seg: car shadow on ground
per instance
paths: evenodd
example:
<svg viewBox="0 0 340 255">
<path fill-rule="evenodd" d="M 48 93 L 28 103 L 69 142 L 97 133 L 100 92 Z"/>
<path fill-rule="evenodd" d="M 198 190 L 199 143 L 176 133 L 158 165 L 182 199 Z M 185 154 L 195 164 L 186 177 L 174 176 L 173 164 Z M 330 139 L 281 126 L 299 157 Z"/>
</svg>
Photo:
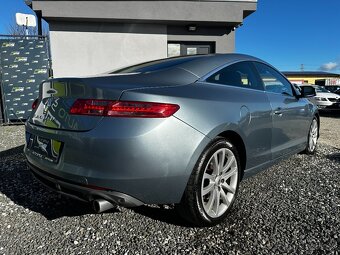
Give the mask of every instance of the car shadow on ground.
<svg viewBox="0 0 340 255">
<path fill-rule="evenodd" d="M 178 213 L 173 206 L 158 206 L 154 205 L 150 206 L 148 205 L 145 205 L 137 207 L 133 208 L 129 208 L 131 209 L 136 213 L 147 217 L 157 221 L 164 222 L 168 224 L 184 227 L 193 227 L 193 225 L 184 220 Z"/>
<path fill-rule="evenodd" d="M 49 190 L 35 179 L 29 171 L 23 151 L 23 145 L 4 151 L 0 152 L 0 172 L 1 176 L 0 181 L 0 193 L 4 194 L 9 199 L 16 204 L 35 212 L 39 213 L 49 220 L 67 216 L 76 216 L 88 214 L 92 214 L 93 212 L 89 204 L 83 203 L 83 202 L 67 198 Z"/>
<path fill-rule="evenodd" d="M 323 110 L 319 110 L 320 116 L 324 117 L 339 118 L 340 118 L 340 109 L 338 110 L 331 110 L 327 111 Z"/>
<path fill-rule="evenodd" d="M 328 159 L 329 159 L 338 163 L 340 163 L 340 153 L 333 153 L 326 156 Z"/>
</svg>

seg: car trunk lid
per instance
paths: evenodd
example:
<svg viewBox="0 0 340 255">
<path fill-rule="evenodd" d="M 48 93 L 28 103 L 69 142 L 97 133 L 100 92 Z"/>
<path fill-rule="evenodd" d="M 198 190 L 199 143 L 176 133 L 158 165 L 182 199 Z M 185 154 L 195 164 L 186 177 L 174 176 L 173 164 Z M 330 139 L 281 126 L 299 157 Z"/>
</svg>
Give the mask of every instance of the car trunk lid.
<svg viewBox="0 0 340 255">
<path fill-rule="evenodd" d="M 28 121 L 34 125 L 61 130 L 86 131 L 93 129 L 100 121 L 104 117 L 100 116 L 88 116 L 74 115 L 69 113 L 74 102 L 78 99 L 91 99 L 118 100 L 123 92 L 127 90 L 144 88 L 149 87 L 177 86 L 191 83 L 197 79 L 197 77 L 181 69 L 173 70 L 166 70 L 168 71 L 138 74 L 126 74 L 99 76 L 82 78 L 65 78 L 48 80 L 41 85 L 40 90 L 39 102 Z"/>
</svg>

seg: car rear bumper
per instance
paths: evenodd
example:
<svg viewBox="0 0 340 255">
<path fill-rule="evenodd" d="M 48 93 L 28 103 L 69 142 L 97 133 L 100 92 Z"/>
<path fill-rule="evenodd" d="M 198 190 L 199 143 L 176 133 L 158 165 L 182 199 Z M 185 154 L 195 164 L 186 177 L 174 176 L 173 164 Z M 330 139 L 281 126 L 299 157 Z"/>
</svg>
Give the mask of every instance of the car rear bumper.
<svg viewBox="0 0 340 255">
<path fill-rule="evenodd" d="M 176 203 L 180 201 L 193 168 L 203 150 L 210 141 L 206 136 L 174 117 L 164 119 L 125 119 L 105 118 L 92 130 L 85 132 L 63 131 L 36 126 L 29 123 L 26 124 L 26 132 L 42 137 L 61 141 L 63 145 L 59 160 L 56 164 L 40 158 L 25 146 L 24 151 L 29 164 L 35 176 L 54 190 L 76 198 L 89 201 L 97 195 L 115 203 L 130 206 L 141 204 L 159 204 Z M 103 189 L 99 192 L 89 187 L 96 187 Z M 122 197 L 125 201 L 119 201 Z"/>
<path fill-rule="evenodd" d="M 41 183 L 45 186 L 63 195 L 86 202 L 90 202 L 96 199 L 101 198 L 106 200 L 113 204 L 119 205 L 127 207 L 133 207 L 143 205 L 144 203 L 135 198 L 125 194 L 111 190 L 107 189 L 107 190 L 100 189 L 100 187 L 88 186 L 75 183 L 71 183 L 71 182 L 45 172 L 29 163 L 28 164 L 34 177 Z"/>
</svg>

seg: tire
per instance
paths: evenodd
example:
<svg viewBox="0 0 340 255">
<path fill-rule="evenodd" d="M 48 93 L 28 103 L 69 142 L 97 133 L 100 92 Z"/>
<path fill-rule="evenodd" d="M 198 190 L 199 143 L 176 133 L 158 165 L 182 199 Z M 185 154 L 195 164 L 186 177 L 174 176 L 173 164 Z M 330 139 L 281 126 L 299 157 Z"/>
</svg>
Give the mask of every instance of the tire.
<svg viewBox="0 0 340 255">
<path fill-rule="evenodd" d="M 213 226 L 225 219 L 233 204 L 237 195 L 241 176 L 239 154 L 235 147 L 226 139 L 219 137 L 210 143 L 200 157 L 190 177 L 185 191 L 180 204 L 176 205 L 176 209 L 183 218 L 197 226 Z"/>
<path fill-rule="evenodd" d="M 310 126 L 310 127 L 308 135 L 307 145 L 305 150 L 305 154 L 314 154 L 317 148 L 317 142 L 319 135 L 319 124 L 317 118 L 314 117 Z"/>
</svg>

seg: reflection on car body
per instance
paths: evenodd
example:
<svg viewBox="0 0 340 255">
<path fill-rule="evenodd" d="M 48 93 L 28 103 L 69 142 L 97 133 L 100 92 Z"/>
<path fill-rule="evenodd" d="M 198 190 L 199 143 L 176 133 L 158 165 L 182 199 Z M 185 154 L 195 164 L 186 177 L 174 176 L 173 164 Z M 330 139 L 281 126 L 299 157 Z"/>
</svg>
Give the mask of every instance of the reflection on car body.
<svg viewBox="0 0 340 255">
<path fill-rule="evenodd" d="M 217 54 L 180 57 L 153 61 L 125 68 L 103 76 L 52 79 L 41 84 L 39 98 L 34 102 L 32 114 L 26 123 L 26 145 L 24 151 L 33 174 L 41 182 L 59 193 L 92 203 L 97 213 L 109 209 L 114 205 L 135 206 L 146 204 L 175 204 L 179 214 L 196 225 L 212 225 L 224 220 L 237 196 L 240 180 L 274 164 L 278 160 L 302 151 L 311 154 L 315 151 L 319 134 L 319 117 L 317 109 L 306 97 L 315 96 L 315 91 L 299 91 L 276 69 L 260 59 L 240 54 Z M 32 143 L 37 140 L 44 142 L 51 153 L 47 153 Z"/>
</svg>

